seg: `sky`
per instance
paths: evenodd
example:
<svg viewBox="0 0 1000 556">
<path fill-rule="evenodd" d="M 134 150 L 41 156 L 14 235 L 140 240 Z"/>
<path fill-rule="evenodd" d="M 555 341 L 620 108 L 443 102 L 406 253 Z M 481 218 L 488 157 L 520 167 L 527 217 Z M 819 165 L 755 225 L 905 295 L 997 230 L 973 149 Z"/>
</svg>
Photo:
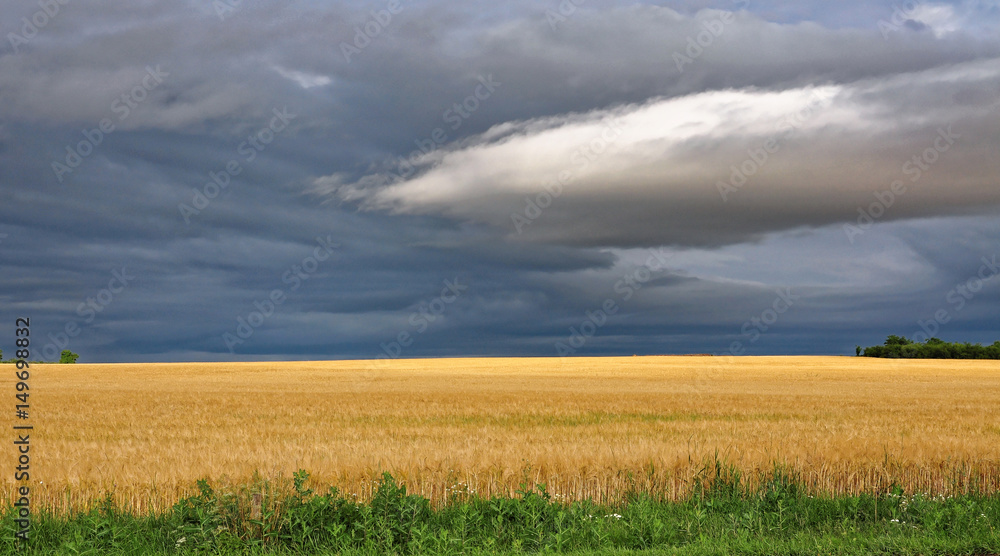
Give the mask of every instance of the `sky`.
<svg viewBox="0 0 1000 556">
<path fill-rule="evenodd" d="M 888 334 L 992 344 L 1000 333 L 1000 0 L 772 2 L 763 0 L 467 2 L 384 0 L 361 2 L 200 0 L 187 2 L 40 0 L 0 3 L 0 348 L 13 357 L 16 318 L 30 318 L 32 359 L 55 361 L 64 348 L 80 354 L 80 362 L 302 360 L 474 356 L 563 356 L 704 353 L 732 355 L 854 354 L 855 346 L 879 345 Z"/>
</svg>

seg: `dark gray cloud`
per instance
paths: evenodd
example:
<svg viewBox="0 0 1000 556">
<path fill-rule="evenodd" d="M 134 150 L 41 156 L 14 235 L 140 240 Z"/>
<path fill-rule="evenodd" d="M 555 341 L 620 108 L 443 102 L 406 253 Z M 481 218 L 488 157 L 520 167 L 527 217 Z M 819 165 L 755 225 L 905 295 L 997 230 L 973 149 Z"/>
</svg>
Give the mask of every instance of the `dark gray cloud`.
<svg viewBox="0 0 1000 556">
<path fill-rule="evenodd" d="M 749 353 L 843 353 L 891 332 L 913 333 L 939 310 L 949 311 L 940 336 L 989 342 L 997 336 L 998 278 L 990 278 L 960 306 L 951 291 L 972 279 L 997 251 L 998 56 L 997 9 L 986 3 L 924 3 L 903 15 L 887 2 L 852 2 L 835 10 L 821 3 L 694 2 L 585 4 L 556 18 L 561 4 L 402 2 L 403 9 L 347 59 L 344 48 L 386 3 L 241 5 L 219 17 L 209 3 L 145 4 L 69 2 L 55 15 L 38 16 L 38 4 L 3 4 L 0 14 L 0 189 L 0 346 L 10 355 L 14 317 L 31 316 L 38 349 L 67 345 L 88 361 L 374 357 L 391 351 L 400 332 L 414 339 L 398 355 L 552 355 L 589 321 L 601 321 L 576 353 L 722 352 L 738 340 Z M 779 135 L 780 149 L 724 202 L 717 185 L 776 133 L 776 126 L 820 98 L 823 104 Z M 950 126 L 958 138 L 886 207 L 872 206 L 894 180 L 913 177 L 902 166 Z M 277 291 L 283 299 L 241 343 L 227 347 L 226 339 Z M 573 176 L 536 218 L 526 199 L 544 203 L 543 186 L 566 168 Z M 751 324 L 779 299 L 779 287 L 795 301 L 766 332 Z M 602 153 L 582 151 L 614 121 L 624 126 Z M 672 255 L 664 269 L 650 269 L 648 249 Z M 339 243 L 327 259 L 310 261 L 322 241 Z M 441 291 L 456 280 L 467 288 L 446 304 Z M 389 173 L 406 173 L 410 160 L 415 172 L 394 184 Z M 528 218 L 519 234 L 511 213 Z M 601 322 L 605 302 L 617 308 Z"/>
</svg>

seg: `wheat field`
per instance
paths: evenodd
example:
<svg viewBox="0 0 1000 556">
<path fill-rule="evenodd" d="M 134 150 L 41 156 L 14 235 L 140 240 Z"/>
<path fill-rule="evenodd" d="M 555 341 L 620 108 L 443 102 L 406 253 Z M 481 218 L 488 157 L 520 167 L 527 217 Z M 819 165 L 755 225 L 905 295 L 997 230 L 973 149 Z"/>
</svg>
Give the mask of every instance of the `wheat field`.
<svg viewBox="0 0 1000 556">
<path fill-rule="evenodd" d="M 372 482 L 383 470 L 438 504 L 451 496 L 513 494 L 522 482 L 545 483 L 556 499 L 618 500 L 631 489 L 650 490 L 670 499 L 683 496 L 707 461 L 720 458 L 748 474 L 781 465 L 798 473 L 816 493 L 853 493 L 885 489 L 896 479 L 908 490 L 942 493 L 972 489 L 1000 490 L 1000 366 L 994 361 L 887 360 L 849 357 L 661 357 L 601 358 L 506 358 L 312 362 L 33 365 L 31 380 L 32 504 L 58 512 L 85 509 L 109 494 L 121 507 L 140 512 L 162 510 L 195 491 L 197 478 L 234 486 L 270 478 L 278 483 L 300 468 L 311 472 L 310 485 L 323 491 L 330 485 L 362 500 L 370 495 Z M 16 467 L 16 450 L 8 443 L 0 462 L 7 471 Z M 11 471 L 2 482 L 4 502 L 9 504 L 15 485 Z M 13 365 L 3 365 L 7 391 L 14 393 Z"/>
</svg>

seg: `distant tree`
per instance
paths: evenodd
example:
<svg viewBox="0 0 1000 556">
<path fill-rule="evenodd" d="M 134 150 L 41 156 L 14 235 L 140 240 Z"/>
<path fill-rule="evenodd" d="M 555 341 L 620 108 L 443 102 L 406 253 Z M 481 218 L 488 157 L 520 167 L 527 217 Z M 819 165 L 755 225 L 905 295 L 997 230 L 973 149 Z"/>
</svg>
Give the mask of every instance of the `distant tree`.
<svg viewBox="0 0 1000 556">
<path fill-rule="evenodd" d="M 862 352 L 862 349 L 860 345 L 856 345 L 856 356 L 860 356 Z"/>
<path fill-rule="evenodd" d="M 870 357 L 887 357 L 884 346 L 871 346 L 863 349 L 863 356 Z"/>
<path fill-rule="evenodd" d="M 951 343 L 935 338 L 931 338 L 922 343 L 913 342 L 905 337 L 890 335 L 882 346 L 873 346 L 864 348 L 860 354 L 867 357 L 898 358 L 947 359 L 1000 359 L 1000 340 L 986 347 L 979 343 Z"/>
<path fill-rule="evenodd" d="M 77 362 L 79 355 L 74 353 L 69 350 L 64 350 L 61 352 L 60 361 L 58 362 L 65 364 L 73 364 Z"/>
</svg>

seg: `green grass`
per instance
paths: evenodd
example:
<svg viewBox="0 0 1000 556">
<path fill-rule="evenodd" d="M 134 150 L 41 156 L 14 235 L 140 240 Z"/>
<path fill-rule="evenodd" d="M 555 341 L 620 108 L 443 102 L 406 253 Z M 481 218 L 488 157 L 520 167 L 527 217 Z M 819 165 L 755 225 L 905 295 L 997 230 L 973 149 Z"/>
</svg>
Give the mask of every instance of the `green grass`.
<svg viewBox="0 0 1000 556">
<path fill-rule="evenodd" d="M 234 491 L 217 492 L 205 481 L 199 481 L 200 494 L 180 501 L 164 515 L 134 516 L 119 511 L 107 500 L 90 512 L 67 517 L 33 515 L 32 538 L 27 542 L 16 541 L 14 518 L 9 508 L 0 523 L 0 554 L 501 554 L 552 553 L 616 555 L 637 554 L 914 554 L 1000 554 L 1000 496 L 971 494 L 948 498 L 905 493 L 898 489 L 876 495 L 811 497 L 800 482 L 777 469 L 766 476 L 760 487 L 750 490 L 736 472 L 716 462 L 714 472 L 693 483 L 690 496 L 682 502 L 666 502 L 652 493 L 632 493 L 624 505 L 609 507 L 586 502 L 564 504 L 552 500 L 543 485 L 523 486 L 516 497 L 483 499 L 464 493 L 455 494 L 450 504 L 434 509 L 426 498 L 410 494 L 387 473 L 377 485 L 371 502 L 358 504 L 332 489 L 319 495 L 304 487 L 308 475 L 297 472 L 289 489 L 282 491 L 266 481 Z"/>
</svg>

